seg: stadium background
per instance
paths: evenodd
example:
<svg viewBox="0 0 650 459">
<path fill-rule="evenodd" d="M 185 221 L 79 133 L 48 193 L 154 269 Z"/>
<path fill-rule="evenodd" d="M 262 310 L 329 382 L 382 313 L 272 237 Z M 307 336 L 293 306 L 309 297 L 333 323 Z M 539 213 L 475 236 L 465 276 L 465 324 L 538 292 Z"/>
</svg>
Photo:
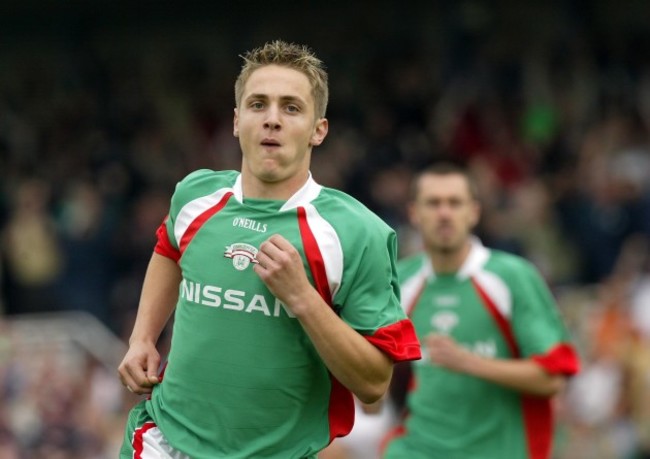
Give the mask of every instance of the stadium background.
<svg viewBox="0 0 650 459">
<path fill-rule="evenodd" d="M 478 232 L 487 244 L 527 256 L 542 270 L 557 297 L 584 361 L 584 370 L 557 401 L 559 427 L 555 459 L 650 458 L 650 28 L 650 1 L 614 0 L 367 2 L 260 2 L 225 5 L 187 2 L 174 6 L 159 2 L 22 0 L 1 3 L 0 12 L 0 458 L 113 458 L 119 443 L 126 411 L 136 400 L 119 386 L 115 370 L 132 324 L 143 273 L 175 182 L 196 167 L 239 168 L 238 146 L 231 134 L 234 81 L 243 51 L 275 38 L 310 44 L 328 65 L 331 81 L 330 136 L 315 153 L 312 173 L 324 184 L 341 188 L 362 200 L 398 230 L 403 256 L 418 248 L 404 214 L 410 172 L 433 159 L 446 157 L 466 161 L 479 177 L 484 216 Z"/>
</svg>

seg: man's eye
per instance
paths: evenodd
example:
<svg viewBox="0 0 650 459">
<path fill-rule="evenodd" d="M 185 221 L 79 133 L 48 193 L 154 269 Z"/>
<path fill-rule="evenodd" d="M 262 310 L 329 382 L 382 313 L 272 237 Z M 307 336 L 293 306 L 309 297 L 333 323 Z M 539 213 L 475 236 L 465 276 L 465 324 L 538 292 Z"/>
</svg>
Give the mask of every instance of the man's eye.
<svg viewBox="0 0 650 459">
<path fill-rule="evenodd" d="M 289 105 L 286 107 L 287 111 L 292 112 L 300 112 L 299 107 L 298 107 L 294 105 Z"/>
<path fill-rule="evenodd" d="M 260 109 L 264 107 L 264 104 L 261 102 L 254 102 L 250 104 L 251 108 L 256 109 Z"/>
</svg>

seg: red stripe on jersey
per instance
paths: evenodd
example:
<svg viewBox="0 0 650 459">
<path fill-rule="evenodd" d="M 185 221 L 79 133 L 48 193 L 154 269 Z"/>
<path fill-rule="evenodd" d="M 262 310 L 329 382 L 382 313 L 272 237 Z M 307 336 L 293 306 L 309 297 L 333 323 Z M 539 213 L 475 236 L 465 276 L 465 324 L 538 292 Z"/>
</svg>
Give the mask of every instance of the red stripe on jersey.
<svg viewBox="0 0 650 459">
<path fill-rule="evenodd" d="M 233 194 L 233 192 L 227 192 L 217 204 L 211 207 L 202 213 L 195 219 L 191 223 L 181 238 L 179 245 L 180 253 L 183 253 L 195 235 L 205 222 L 224 207 L 229 199 Z"/>
<path fill-rule="evenodd" d="M 152 428 L 156 427 L 156 424 L 152 422 L 147 422 L 139 428 L 135 430 L 132 444 L 134 451 L 134 459 L 142 459 L 142 454 L 144 447 L 144 442 L 143 437 L 146 432 Z"/>
<path fill-rule="evenodd" d="M 553 415 L 549 398 L 544 398 L 527 395 L 521 395 L 527 445 L 530 459 L 546 459 L 550 456 L 552 441 L 552 435 Z M 498 309 L 493 301 L 482 288 L 476 280 L 472 278 L 473 285 L 484 305 L 495 321 L 506 341 L 515 359 L 521 356 L 511 325 Z"/>
<path fill-rule="evenodd" d="M 154 250 L 157 253 L 173 260 L 177 263 L 180 258 L 180 251 L 174 247 L 171 243 L 169 239 L 166 222 L 169 216 L 166 216 L 156 232 L 157 240 Z"/>
<path fill-rule="evenodd" d="M 405 319 L 393 324 L 377 329 L 373 335 L 365 337 L 368 341 L 390 356 L 395 362 L 421 359 L 421 347 L 411 320 Z"/>
<path fill-rule="evenodd" d="M 380 441 L 379 450 L 379 456 L 383 457 L 390 442 L 405 435 L 406 431 L 404 424 L 400 424 L 387 432 L 384 436 Z"/>
<path fill-rule="evenodd" d="M 574 375 L 580 370 L 580 361 L 573 347 L 565 343 L 560 343 L 544 355 L 540 355 L 532 356 L 531 358 L 551 374 L 555 374 Z"/>
<path fill-rule="evenodd" d="M 318 292 L 328 305 L 332 306 L 332 300 L 324 262 L 320 249 L 312 232 L 307 221 L 305 208 L 299 206 L 297 210 L 299 227 L 305 253 L 314 281 L 315 286 Z"/>
<path fill-rule="evenodd" d="M 483 303 L 495 321 L 505 339 L 513 357 L 517 358 L 520 357 L 520 352 L 517 344 L 510 324 L 498 309 L 492 300 L 474 278 L 472 278 L 472 282 L 475 289 L 479 295 Z"/>
<path fill-rule="evenodd" d="M 522 402 L 527 444 L 530 459 L 547 459 L 551 456 L 551 452 L 553 432 L 553 413 L 550 398 L 537 397 L 530 395 L 522 395 Z"/>
<path fill-rule="evenodd" d="M 335 437 L 342 437 L 350 433 L 353 427 L 355 415 L 354 401 L 351 392 L 329 372 L 331 385 L 330 398 L 328 411 L 329 431 L 329 442 L 333 441 Z"/>
<path fill-rule="evenodd" d="M 329 437 L 330 443 L 334 438 L 347 435 L 352 429 L 354 422 L 354 402 L 351 392 L 336 379 L 330 372 L 331 390 L 328 409 L 329 431 Z M 311 271 L 315 287 L 319 294 L 328 305 L 332 306 L 332 299 L 322 254 L 307 220 L 306 213 L 304 207 L 298 207 L 297 212 L 299 228 L 306 258 Z"/>
</svg>

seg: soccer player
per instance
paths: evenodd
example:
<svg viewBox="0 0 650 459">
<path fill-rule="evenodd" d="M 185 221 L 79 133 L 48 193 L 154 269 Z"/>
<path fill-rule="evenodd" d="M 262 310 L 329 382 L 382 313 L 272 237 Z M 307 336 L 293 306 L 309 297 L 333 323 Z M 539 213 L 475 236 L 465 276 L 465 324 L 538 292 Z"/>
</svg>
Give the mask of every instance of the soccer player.
<svg viewBox="0 0 650 459">
<path fill-rule="evenodd" d="M 387 459 L 526 459 L 548 459 L 551 453 L 553 426 L 551 398 L 562 389 L 568 376 L 578 372 L 579 361 L 552 296 L 537 270 L 531 264 L 520 257 L 487 248 L 471 233 L 478 221 L 480 211 L 473 183 L 464 169 L 453 164 L 439 163 L 419 173 L 413 181 L 410 211 L 411 222 L 421 235 L 424 251 L 398 263 L 403 306 L 412 320 L 423 347 L 423 359 L 413 365 L 413 377 L 407 397 L 405 421 L 386 440 L 383 457 Z"/>
<path fill-rule="evenodd" d="M 234 136 L 238 138 L 242 152 L 241 171 L 198 170 L 184 178 L 176 187 L 167 217 L 157 232 L 158 240 L 144 279 L 138 312 L 125 357 L 119 367 L 120 380 L 131 392 L 150 395 L 129 412 L 121 458 L 312 458 L 336 437 L 346 435 L 353 425 L 354 405 L 352 394 L 367 403 L 381 398 L 389 384 L 394 362 L 420 358 L 420 348 L 412 325 L 400 306 L 395 264 L 396 235 L 385 223 L 349 195 L 316 184 L 309 171 L 312 149 L 322 143 L 329 130 L 325 115 L 328 98 L 327 74 L 321 61 L 307 47 L 276 40 L 243 55 L 243 66 L 235 84 Z M 164 372 L 157 374 L 161 358 L 155 343 L 173 312 L 175 316 L 171 346 Z"/>
</svg>

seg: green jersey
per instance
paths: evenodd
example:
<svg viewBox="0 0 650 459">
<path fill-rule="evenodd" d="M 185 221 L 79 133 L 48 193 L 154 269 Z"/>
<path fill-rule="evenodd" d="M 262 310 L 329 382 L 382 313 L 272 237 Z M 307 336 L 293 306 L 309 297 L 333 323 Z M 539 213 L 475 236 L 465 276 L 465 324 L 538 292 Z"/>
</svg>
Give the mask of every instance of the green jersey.
<svg viewBox="0 0 650 459">
<path fill-rule="evenodd" d="M 396 233 L 356 200 L 341 192 L 320 186 L 311 179 L 288 201 L 248 199 L 242 196 L 241 175 L 237 172 L 200 170 L 180 181 L 172 198 L 169 216 L 159 229 L 156 252 L 178 261 L 182 274 L 170 351 L 162 380 L 154 390 L 146 409 L 170 445 L 195 459 L 277 457 L 282 459 L 312 457 L 335 437 L 348 434 L 353 425 L 354 404 L 351 394 L 331 375 L 296 318 L 269 290 L 252 269 L 261 243 L 276 232 L 288 240 L 302 255 L 308 276 L 320 294 L 346 323 L 397 361 L 418 358 L 421 352 L 412 325 L 400 306 L 395 261 Z"/>
<path fill-rule="evenodd" d="M 502 252 L 487 249 L 475 238 L 468 259 L 455 275 L 436 275 L 428 258 L 423 253 L 398 262 L 403 306 L 412 320 L 420 340 L 432 332 L 448 335 L 474 353 L 492 358 L 531 358 L 551 373 L 574 374 L 578 368 L 578 358 L 568 339 L 567 332 L 551 294 L 535 268 L 522 258 Z M 423 359 L 413 366 L 413 379 L 407 401 L 407 413 L 404 423 L 385 449 L 385 458 L 423 459 L 427 458 L 462 459 L 546 459 L 550 456 L 552 435 L 552 413 L 549 399 L 529 396 L 473 376 L 454 372 L 432 364 L 423 351 Z"/>
</svg>

